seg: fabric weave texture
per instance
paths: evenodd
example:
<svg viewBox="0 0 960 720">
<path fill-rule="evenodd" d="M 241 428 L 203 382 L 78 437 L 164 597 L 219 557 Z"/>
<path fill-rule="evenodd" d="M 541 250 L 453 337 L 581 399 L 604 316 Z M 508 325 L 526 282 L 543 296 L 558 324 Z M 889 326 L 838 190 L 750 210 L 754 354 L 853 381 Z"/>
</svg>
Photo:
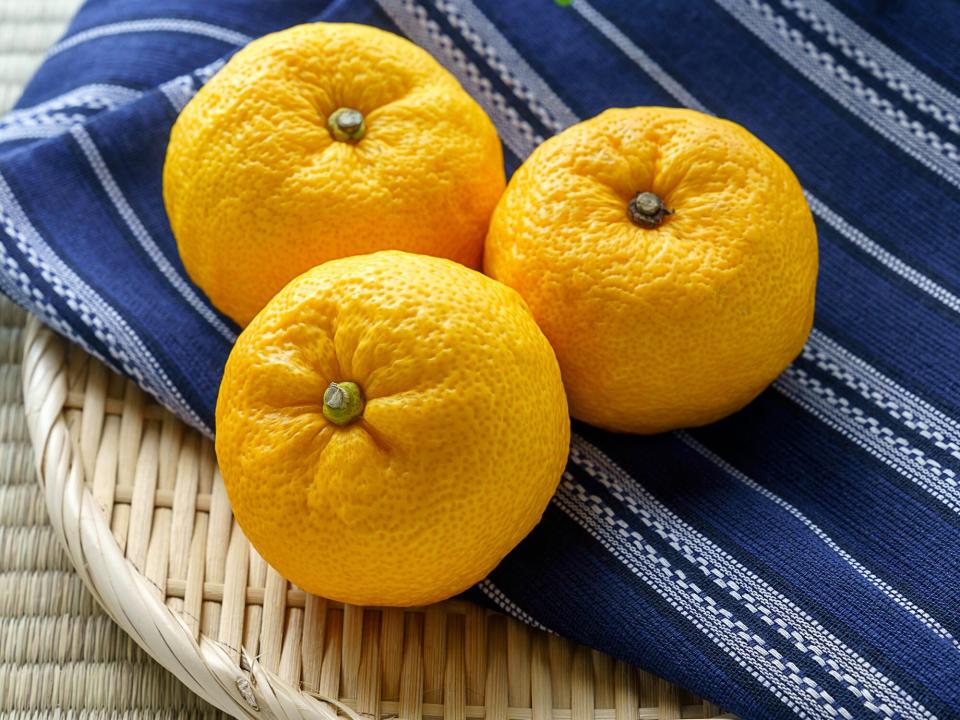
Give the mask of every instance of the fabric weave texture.
<svg viewBox="0 0 960 720">
<path fill-rule="evenodd" d="M 543 139 L 610 106 L 672 105 L 714 113 L 743 124 L 788 160 L 804 186 L 820 232 L 821 266 L 815 328 L 803 353 L 770 388 L 742 412 L 709 427 L 651 437 L 614 435 L 576 424 L 567 473 L 540 526 L 471 594 L 511 615 L 634 662 L 746 718 L 960 718 L 960 249 L 960 7 L 948 2 L 849 0 L 548 1 L 444 0 L 142 0 L 89 0 L 51 51 L 13 111 L 0 119 L 0 290 L 61 333 L 134 380 L 191 425 L 211 434 L 218 380 L 238 328 L 214 309 L 184 274 L 163 208 L 160 177 L 168 135 L 180 109 L 231 53 L 254 37 L 305 21 L 365 22 L 406 35 L 432 53 L 486 109 L 499 129 L 510 173 Z"/>
</svg>

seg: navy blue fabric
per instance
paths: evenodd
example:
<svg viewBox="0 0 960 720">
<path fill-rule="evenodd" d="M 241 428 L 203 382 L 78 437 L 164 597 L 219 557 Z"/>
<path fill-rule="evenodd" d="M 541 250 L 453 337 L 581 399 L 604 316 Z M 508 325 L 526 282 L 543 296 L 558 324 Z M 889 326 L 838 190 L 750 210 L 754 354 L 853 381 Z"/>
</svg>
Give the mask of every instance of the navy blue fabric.
<svg viewBox="0 0 960 720">
<path fill-rule="evenodd" d="M 745 718 L 960 718 L 960 252 L 956 243 L 960 219 L 960 5 L 856 0 L 719 0 L 697 2 L 576 0 L 571 5 L 487 0 L 340 0 L 261 3 L 257 0 L 89 0 L 31 82 L 15 110 L 0 120 L 0 290 L 142 386 L 187 421 L 210 435 L 220 373 L 237 331 L 189 281 L 180 263 L 161 201 L 161 170 L 169 131 L 183 105 L 238 47 L 264 33 L 311 20 L 367 22 L 406 35 L 435 55 L 489 112 L 502 136 L 508 173 L 543 139 L 610 106 L 684 105 L 740 121 L 783 156 L 797 172 L 817 221 L 822 253 L 816 324 L 804 352 L 770 389 L 743 411 L 710 427 L 653 437 L 615 436 L 576 423 L 567 473 L 540 526 L 470 595 L 519 618 L 613 654 L 689 688 Z"/>
</svg>

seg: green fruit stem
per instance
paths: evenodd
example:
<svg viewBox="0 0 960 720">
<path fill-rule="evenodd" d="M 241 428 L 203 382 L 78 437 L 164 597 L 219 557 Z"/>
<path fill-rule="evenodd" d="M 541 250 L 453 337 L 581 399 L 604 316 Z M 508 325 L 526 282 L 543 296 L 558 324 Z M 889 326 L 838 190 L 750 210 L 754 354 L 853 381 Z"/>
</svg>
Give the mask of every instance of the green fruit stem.
<svg viewBox="0 0 960 720">
<path fill-rule="evenodd" d="M 344 426 L 360 418 L 363 414 L 365 403 L 361 388 L 355 382 L 331 382 L 324 393 L 323 400 L 323 414 L 326 419 L 339 426 Z"/>
<path fill-rule="evenodd" d="M 335 140 L 343 142 L 356 142 L 364 137 L 366 130 L 364 115 L 359 111 L 353 108 L 343 107 L 334 111 L 329 117 L 327 123 L 328 129 L 331 135 Z"/>
<path fill-rule="evenodd" d="M 675 214 L 673 210 L 668 210 L 659 196 L 651 192 L 639 192 L 628 204 L 627 212 L 628 216 L 633 223 L 644 228 L 657 228 L 666 216 Z"/>
</svg>

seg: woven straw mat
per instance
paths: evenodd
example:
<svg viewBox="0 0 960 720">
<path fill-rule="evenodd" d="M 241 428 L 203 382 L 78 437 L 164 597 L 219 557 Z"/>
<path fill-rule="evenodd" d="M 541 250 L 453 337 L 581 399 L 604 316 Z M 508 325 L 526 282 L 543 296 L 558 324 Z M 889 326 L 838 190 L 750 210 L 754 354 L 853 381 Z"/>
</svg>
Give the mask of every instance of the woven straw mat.
<svg viewBox="0 0 960 720">
<path fill-rule="evenodd" d="M 302 688 L 338 702 L 341 713 L 372 718 L 514 718 L 518 720 L 623 720 L 719 717 L 719 709 L 660 679 L 595 652 L 460 601 L 411 611 L 345 607 L 307 595 L 286 583 L 255 554 L 232 521 L 213 458 L 212 444 L 149 401 L 133 386 L 29 320 L 7 300 L 0 301 L 0 717 L 178 718 L 223 717 L 149 657 L 158 656 L 201 694 L 244 717 L 333 715 L 334 708 L 300 692 Z M 10 107 L 48 45 L 59 36 L 77 0 L 0 0 L 0 112 Z M 140 619 L 127 627 L 146 648 L 146 652 L 102 610 L 72 568 L 48 519 L 43 488 L 39 487 L 24 414 L 21 375 L 24 342 L 29 405 L 44 419 L 33 421 L 49 501 L 77 564 L 116 617 Z M 76 523 L 97 523 L 97 543 L 83 547 Z M 256 698 L 243 706 L 246 679 L 252 680 Z M 59 426 L 72 442 L 50 444 Z M 108 584 L 128 590 L 111 596 Z M 117 576 L 102 573 L 113 564 Z"/>
</svg>

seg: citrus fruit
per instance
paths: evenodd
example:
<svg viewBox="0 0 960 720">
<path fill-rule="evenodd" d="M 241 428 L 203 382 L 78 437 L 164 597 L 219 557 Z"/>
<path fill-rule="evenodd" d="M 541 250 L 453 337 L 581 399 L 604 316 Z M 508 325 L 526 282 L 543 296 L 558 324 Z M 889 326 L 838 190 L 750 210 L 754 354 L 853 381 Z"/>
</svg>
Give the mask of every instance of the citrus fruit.
<svg viewBox="0 0 960 720">
<path fill-rule="evenodd" d="M 163 175 L 164 200 L 179 252 L 188 274 L 222 312 L 244 326 L 284 284 L 311 267 L 333 258 L 391 248 L 446 257 L 479 268 L 488 219 L 505 185 L 501 147 L 494 126 L 481 108 L 429 54 L 401 37 L 372 27 L 349 24 L 312 23 L 264 36 L 239 51 L 187 104 L 172 129 Z"/>
<path fill-rule="evenodd" d="M 345 602 L 384 605 L 426 604 L 455 594 L 483 578 L 538 521 L 563 472 L 569 439 L 569 418 L 559 369 L 552 350 L 518 294 L 482 274 L 445 259 L 393 251 L 333 260 L 300 276 L 283 289 L 242 332 L 227 362 L 216 411 L 216 451 L 237 521 L 260 554 L 283 575 L 307 591 Z"/>
<path fill-rule="evenodd" d="M 538 147 L 515 174 L 494 213 L 486 243 L 485 272 L 519 291 L 556 351 L 574 417 L 610 430 L 647 433 L 708 423 L 739 409 L 763 390 L 801 350 L 812 324 L 818 255 L 815 227 L 800 185 L 789 167 L 771 149 L 739 125 L 692 111 L 654 107 L 610 110 L 566 130 Z"/>
</svg>

